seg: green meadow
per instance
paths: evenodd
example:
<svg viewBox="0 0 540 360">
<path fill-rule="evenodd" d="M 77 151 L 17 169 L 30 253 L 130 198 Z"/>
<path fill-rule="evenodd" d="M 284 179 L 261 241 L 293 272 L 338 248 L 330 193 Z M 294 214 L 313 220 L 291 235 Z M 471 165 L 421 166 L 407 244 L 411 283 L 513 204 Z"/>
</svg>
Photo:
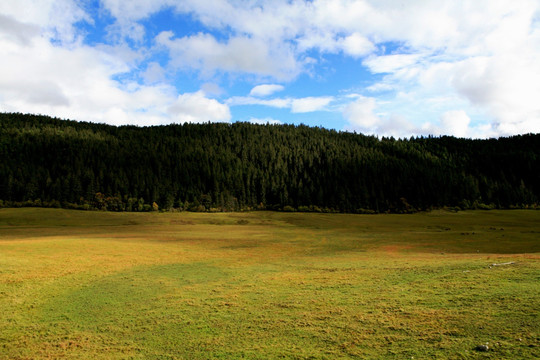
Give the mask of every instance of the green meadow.
<svg viewBox="0 0 540 360">
<path fill-rule="evenodd" d="M 263 212 L 231 213 L 120 213 L 28 208 L 0 210 L 0 359 L 384 359 L 540 359 L 540 210 L 446 212 L 442 211 L 404 215 L 361 215 Z M 479 351 L 474 348 L 487 342 L 489 351 Z"/>
</svg>

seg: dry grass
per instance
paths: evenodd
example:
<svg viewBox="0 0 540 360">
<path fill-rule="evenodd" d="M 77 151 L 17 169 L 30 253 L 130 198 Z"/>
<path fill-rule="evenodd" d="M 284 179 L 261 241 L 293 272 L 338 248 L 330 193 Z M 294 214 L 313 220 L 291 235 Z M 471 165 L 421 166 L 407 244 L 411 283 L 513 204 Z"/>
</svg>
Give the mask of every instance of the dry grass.
<svg viewBox="0 0 540 360">
<path fill-rule="evenodd" d="M 323 359 L 356 358 L 540 358 L 540 240 L 540 211 L 439 212 L 410 215 L 289 214 L 268 212 L 212 214 L 180 213 L 151 213 L 141 214 L 85 212 L 45 209 L 0 209 L 0 359 L 70 358 L 83 359 L 155 359 L 258 358 Z M 489 352 L 475 352 L 475 346 L 489 341 Z M 515 264 L 489 268 L 490 263 L 515 262 Z"/>
</svg>

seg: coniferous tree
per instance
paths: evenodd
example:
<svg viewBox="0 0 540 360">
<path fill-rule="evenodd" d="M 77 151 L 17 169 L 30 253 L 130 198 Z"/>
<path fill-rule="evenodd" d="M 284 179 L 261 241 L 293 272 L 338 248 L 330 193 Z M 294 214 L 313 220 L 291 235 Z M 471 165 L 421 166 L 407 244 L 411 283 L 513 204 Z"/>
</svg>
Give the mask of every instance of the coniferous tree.
<svg viewBox="0 0 540 360">
<path fill-rule="evenodd" d="M 537 206 L 540 195 L 540 135 L 533 134 L 486 140 L 459 139 L 452 137 L 423 137 L 406 139 L 382 138 L 295 125 L 209 124 L 189 124 L 139 128 L 132 126 L 119 127 L 55 119 L 43 116 L 16 114 L 0 114 L 0 199 L 5 207 L 23 204 L 136 211 L 152 210 L 154 201 L 160 209 L 176 208 L 198 210 L 282 209 L 288 207 L 293 209 L 358 212 L 381 211 L 407 212 L 444 206 L 499 208 Z"/>
</svg>

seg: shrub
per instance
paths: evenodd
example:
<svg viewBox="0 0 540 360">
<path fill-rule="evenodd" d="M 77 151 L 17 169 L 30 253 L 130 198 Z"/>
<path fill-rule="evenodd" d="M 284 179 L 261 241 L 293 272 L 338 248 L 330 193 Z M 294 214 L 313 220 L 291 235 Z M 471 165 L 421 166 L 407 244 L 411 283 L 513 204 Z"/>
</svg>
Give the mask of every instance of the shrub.
<svg viewBox="0 0 540 360">
<path fill-rule="evenodd" d="M 373 214 L 377 213 L 373 210 L 369 209 L 360 208 L 355 211 L 359 214 Z"/>
</svg>

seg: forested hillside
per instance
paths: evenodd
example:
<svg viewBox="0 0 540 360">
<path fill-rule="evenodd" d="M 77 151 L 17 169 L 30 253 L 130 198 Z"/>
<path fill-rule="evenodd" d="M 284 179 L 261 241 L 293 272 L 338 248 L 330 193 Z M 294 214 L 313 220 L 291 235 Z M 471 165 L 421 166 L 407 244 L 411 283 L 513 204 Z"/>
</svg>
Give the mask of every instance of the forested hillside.
<svg viewBox="0 0 540 360">
<path fill-rule="evenodd" d="M 292 125 L 256 125 L 245 123 L 186 124 L 150 127 L 114 126 L 62 120 L 41 116 L 0 113 L 0 206 L 45 206 L 122 211 L 146 211 L 158 208 L 200 211 L 224 211 L 250 209 L 362 212 L 405 212 L 447 206 L 466 208 L 478 207 L 485 208 L 536 207 L 540 197 L 540 135 L 527 135 L 485 140 L 458 139 L 453 137 L 435 137 L 398 140 Z"/>
</svg>

